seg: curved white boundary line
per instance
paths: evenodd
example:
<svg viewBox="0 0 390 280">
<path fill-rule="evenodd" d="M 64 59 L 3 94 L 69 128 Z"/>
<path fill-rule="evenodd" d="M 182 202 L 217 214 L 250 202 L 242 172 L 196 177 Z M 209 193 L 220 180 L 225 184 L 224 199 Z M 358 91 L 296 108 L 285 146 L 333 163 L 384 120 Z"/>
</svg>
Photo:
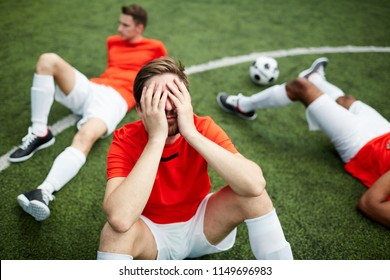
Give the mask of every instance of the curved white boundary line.
<svg viewBox="0 0 390 280">
<path fill-rule="evenodd" d="M 337 53 L 368 53 L 372 52 L 383 53 L 390 53 L 390 47 L 362 46 L 342 46 L 340 47 L 297 48 L 288 50 L 281 50 L 265 52 L 256 52 L 246 55 L 231 57 L 227 57 L 201 64 L 188 67 L 185 71 L 187 75 L 203 72 L 211 70 L 230 66 L 246 62 L 254 61 L 259 56 L 283 57 L 292 56 L 314 54 Z M 74 115 L 68 115 L 68 116 L 55 123 L 50 127 L 54 135 L 56 135 L 75 124 L 79 118 Z M 18 148 L 14 147 L 7 153 L 0 157 L 0 172 L 6 169 L 10 164 L 7 159 L 10 154 Z"/>
<path fill-rule="evenodd" d="M 328 47 L 306 48 L 298 48 L 287 50 L 283 50 L 264 52 L 257 52 L 246 55 L 239 56 L 233 57 L 227 57 L 209 62 L 204 64 L 197 65 L 188 67 L 185 72 L 188 75 L 196 73 L 208 71 L 214 69 L 231 66 L 245 62 L 249 62 L 254 61 L 257 57 L 262 55 L 266 56 L 277 57 L 282 57 L 302 55 L 315 54 L 338 53 L 360 53 L 375 52 L 386 53 L 390 52 L 390 47 L 363 46 L 359 47 L 355 46 L 343 46 L 341 47 Z"/>
</svg>

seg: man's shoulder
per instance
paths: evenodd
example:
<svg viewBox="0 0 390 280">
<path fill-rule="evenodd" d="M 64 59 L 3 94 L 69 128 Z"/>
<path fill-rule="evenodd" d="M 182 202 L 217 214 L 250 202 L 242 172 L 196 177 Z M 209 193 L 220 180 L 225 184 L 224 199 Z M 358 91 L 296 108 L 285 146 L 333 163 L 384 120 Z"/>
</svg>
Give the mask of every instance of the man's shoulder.
<svg viewBox="0 0 390 280">
<path fill-rule="evenodd" d="M 194 122 L 197 124 L 214 123 L 214 120 L 209 116 L 199 116 L 195 114 L 194 115 Z"/>
<path fill-rule="evenodd" d="M 141 42 L 143 42 L 145 44 L 155 45 L 159 45 L 164 46 L 164 43 L 160 40 L 152 38 L 143 38 Z"/>
<path fill-rule="evenodd" d="M 137 47 L 135 46 L 142 47 L 146 47 L 146 45 L 149 49 L 151 47 L 156 48 L 160 48 L 165 49 L 165 46 L 163 42 L 157 39 L 151 38 L 143 38 L 139 41 L 138 42 L 130 43 L 124 40 L 118 35 L 112 35 L 108 37 L 107 38 L 107 44 L 110 46 L 115 45 L 126 46 L 130 46 Z"/>
<path fill-rule="evenodd" d="M 118 35 L 111 35 L 107 37 L 107 41 L 110 42 L 114 42 L 118 41 L 119 42 L 124 40 Z"/>
<path fill-rule="evenodd" d="M 145 130 L 143 124 L 141 120 L 139 120 L 126 124 L 119 128 L 115 130 L 114 134 L 116 139 L 134 139 L 141 135 L 143 135 Z"/>
<path fill-rule="evenodd" d="M 116 132 L 123 134 L 125 134 L 131 131 L 138 130 L 142 127 L 143 127 L 142 122 L 141 120 L 136 120 L 136 121 L 125 124 L 116 130 Z"/>
<path fill-rule="evenodd" d="M 199 116 L 195 114 L 194 115 L 194 121 L 195 125 L 199 131 L 204 132 L 212 130 L 212 131 L 219 130 L 219 127 L 215 122 L 210 116 Z"/>
<path fill-rule="evenodd" d="M 147 37 L 143 37 L 143 40 L 153 42 L 157 42 L 162 43 L 162 41 L 158 39 L 154 38 Z"/>
</svg>

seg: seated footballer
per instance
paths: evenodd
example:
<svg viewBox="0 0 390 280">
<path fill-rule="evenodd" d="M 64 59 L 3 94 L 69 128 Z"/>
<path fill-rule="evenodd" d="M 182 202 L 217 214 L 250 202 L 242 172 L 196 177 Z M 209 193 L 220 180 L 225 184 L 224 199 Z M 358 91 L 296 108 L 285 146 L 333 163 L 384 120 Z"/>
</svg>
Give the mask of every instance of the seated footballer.
<svg viewBox="0 0 390 280">
<path fill-rule="evenodd" d="M 292 260 L 293 256 L 290 244 L 286 241 L 283 230 L 273 204 L 265 188 L 266 183 L 260 166 L 239 153 L 226 133 L 209 117 L 202 117 L 194 114 L 189 91 L 189 82 L 182 65 L 169 57 L 163 57 L 146 64 L 137 74 L 134 84 L 134 93 L 137 111 L 141 120 L 130 123 L 115 131 L 107 158 L 107 183 L 103 205 L 107 220 L 101 232 L 100 243 L 96 259 L 157 259 L 161 260 L 193 258 L 228 250 L 234 245 L 238 225 L 243 222 L 247 225 L 251 249 L 256 259 L 274 260 L 279 259 Z M 209 167 L 226 182 L 225 186 L 211 193 L 211 183 L 208 171 Z"/>
</svg>

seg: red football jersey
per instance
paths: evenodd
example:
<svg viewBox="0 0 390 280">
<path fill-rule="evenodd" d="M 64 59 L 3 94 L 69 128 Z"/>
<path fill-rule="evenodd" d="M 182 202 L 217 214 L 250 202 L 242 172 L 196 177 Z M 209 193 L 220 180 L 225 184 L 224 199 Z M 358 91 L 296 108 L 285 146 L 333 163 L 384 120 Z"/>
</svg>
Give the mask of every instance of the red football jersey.
<svg viewBox="0 0 390 280">
<path fill-rule="evenodd" d="M 181 137 L 173 143 L 165 145 L 151 194 L 142 214 L 157 223 L 163 224 L 187 221 L 194 216 L 198 206 L 211 189 L 211 184 L 208 172 L 208 165 L 204 158 Z M 108 153 L 107 162 L 107 179 L 118 177 L 126 177 L 130 172 L 136 163 L 146 145 L 148 138 L 147 133 L 144 128 L 141 120 L 128 124 L 114 132 L 113 140 Z M 237 151 L 227 134 L 209 117 L 199 117 L 194 114 L 194 120 L 197 130 L 203 135 L 232 153 L 237 153 Z"/>
<path fill-rule="evenodd" d="M 161 41 L 153 39 L 145 38 L 138 42 L 132 43 L 124 40 L 118 35 L 108 37 L 107 42 L 107 67 L 104 73 L 98 78 L 89 79 L 93 82 L 110 86 L 119 92 L 126 101 L 129 110 L 136 104 L 133 96 L 133 83 L 138 72 L 144 65 L 153 60 L 168 55 L 164 45 Z"/>
</svg>

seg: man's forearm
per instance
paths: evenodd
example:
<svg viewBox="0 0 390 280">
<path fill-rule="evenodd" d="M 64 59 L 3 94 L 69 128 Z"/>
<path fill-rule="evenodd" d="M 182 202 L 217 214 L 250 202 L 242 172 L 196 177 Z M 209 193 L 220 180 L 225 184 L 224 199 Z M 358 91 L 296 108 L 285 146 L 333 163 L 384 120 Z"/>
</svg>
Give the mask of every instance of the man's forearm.
<svg viewBox="0 0 390 280">
<path fill-rule="evenodd" d="M 199 133 L 193 135 L 187 139 L 190 145 L 200 153 L 206 160 L 212 169 L 228 184 L 229 184 L 236 193 L 246 196 L 251 195 L 259 195 L 264 189 L 265 185 L 265 181 L 260 167 L 255 163 L 238 154 L 233 154 L 212 141 L 208 139 Z"/>
<path fill-rule="evenodd" d="M 105 210 L 109 222 L 114 228 L 117 224 L 121 231 L 125 231 L 129 229 L 140 216 L 148 200 L 155 180 L 164 144 L 165 143 L 148 142 L 140 157 L 128 176 L 121 183 L 110 195 L 105 202 Z"/>
</svg>

